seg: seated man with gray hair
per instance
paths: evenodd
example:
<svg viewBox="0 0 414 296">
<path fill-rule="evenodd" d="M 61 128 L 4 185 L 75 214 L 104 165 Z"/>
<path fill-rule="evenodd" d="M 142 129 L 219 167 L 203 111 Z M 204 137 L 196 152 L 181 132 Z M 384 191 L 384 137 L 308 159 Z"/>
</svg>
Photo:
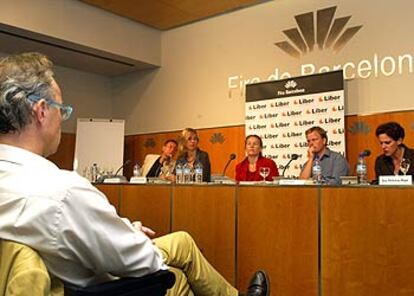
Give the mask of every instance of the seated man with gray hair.
<svg viewBox="0 0 414 296">
<path fill-rule="evenodd" d="M 117 277 L 140 277 L 169 267 L 176 277 L 176 282 L 168 295 L 237 295 L 238 291 L 233 287 L 208 263 L 199 250 L 190 235 L 184 232 L 176 232 L 153 240 L 149 237 L 155 233 L 138 223 L 134 225 L 126 219 L 118 216 L 114 207 L 110 205 L 106 197 L 85 179 L 73 172 L 60 169 L 45 158 L 57 151 L 60 140 L 62 122 L 70 117 L 72 108 L 63 103 L 61 91 L 53 76 L 52 64 L 45 55 L 35 53 L 26 53 L 3 58 L 0 63 L 0 239 L 11 240 L 31 247 L 39 253 L 51 275 L 71 284 L 83 287 L 112 280 Z M 269 295 L 268 281 L 264 272 L 258 270 L 252 279 L 247 295 Z"/>
</svg>

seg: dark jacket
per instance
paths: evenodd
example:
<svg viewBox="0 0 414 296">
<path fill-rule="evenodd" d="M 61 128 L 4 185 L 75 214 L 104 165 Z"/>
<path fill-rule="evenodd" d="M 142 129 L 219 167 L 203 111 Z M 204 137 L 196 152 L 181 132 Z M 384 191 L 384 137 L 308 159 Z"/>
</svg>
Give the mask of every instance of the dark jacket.
<svg viewBox="0 0 414 296">
<path fill-rule="evenodd" d="M 211 180 L 211 167 L 209 159 L 208 153 L 199 149 L 198 149 L 196 153 L 196 158 L 195 163 L 199 162 L 200 163 L 202 164 L 203 168 L 203 182 L 210 182 Z M 188 155 L 184 154 L 178 158 L 176 162 L 176 166 L 178 164 L 183 165 L 187 163 L 187 156 Z"/>
<path fill-rule="evenodd" d="M 376 158 L 375 167 L 376 178 L 378 179 L 380 175 L 394 175 L 394 165 L 391 157 L 390 157 L 383 154 Z M 409 148 L 403 144 L 399 145 L 404 148 L 404 153 L 403 158 L 410 159 L 411 163 L 410 167 L 407 173 L 407 175 L 413 175 L 414 177 L 414 149 Z M 402 175 L 402 173 L 400 170 L 399 174 Z"/>
</svg>

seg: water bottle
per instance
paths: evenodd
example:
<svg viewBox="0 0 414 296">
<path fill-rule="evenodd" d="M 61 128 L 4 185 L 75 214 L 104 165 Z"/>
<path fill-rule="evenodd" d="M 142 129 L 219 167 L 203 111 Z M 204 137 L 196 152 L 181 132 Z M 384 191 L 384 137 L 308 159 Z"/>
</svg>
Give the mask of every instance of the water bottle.
<svg viewBox="0 0 414 296">
<path fill-rule="evenodd" d="M 91 182 L 93 183 L 97 181 L 99 172 L 98 167 L 96 163 L 93 163 L 92 167 L 91 165 Z"/>
<path fill-rule="evenodd" d="M 198 161 L 195 165 L 194 169 L 195 173 L 195 183 L 202 183 L 203 181 L 203 167 L 201 163 L 199 162 Z"/>
<path fill-rule="evenodd" d="M 365 158 L 363 155 L 359 155 L 357 165 L 356 167 L 357 179 L 358 184 L 366 184 L 368 183 L 367 178 L 367 167 L 366 163 Z"/>
<path fill-rule="evenodd" d="M 133 168 L 133 175 L 134 177 L 138 177 L 141 176 L 141 169 L 138 163 L 136 163 Z"/>
<path fill-rule="evenodd" d="M 184 183 L 183 172 L 183 166 L 179 163 L 178 163 L 175 168 L 176 174 L 176 182 L 177 184 L 181 184 Z"/>
<path fill-rule="evenodd" d="M 183 167 L 183 175 L 184 183 L 191 183 L 192 181 L 191 167 L 187 164 L 186 163 Z"/>
<path fill-rule="evenodd" d="M 315 184 L 321 184 L 322 182 L 322 171 L 320 162 L 319 157 L 320 156 L 316 155 L 313 161 L 312 171 L 312 175 L 313 181 Z"/>
</svg>

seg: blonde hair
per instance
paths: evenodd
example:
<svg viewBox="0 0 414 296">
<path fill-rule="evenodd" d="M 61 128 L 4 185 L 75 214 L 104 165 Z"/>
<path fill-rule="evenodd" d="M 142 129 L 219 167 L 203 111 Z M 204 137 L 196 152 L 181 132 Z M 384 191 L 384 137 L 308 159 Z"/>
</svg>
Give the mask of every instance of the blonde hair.
<svg viewBox="0 0 414 296">
<path fill-rule="evenodd" d="M 185 128 L 181 133 L 181 134 L 178 139 L 178 158 L 180 158 L 187 155 L 187 150 L 186 145 L 188 140 L 192 134 L 196 136 L 197 138 L 197 142 L 199 142 L 199 138 L 196 130 L 192 128 Z"/>
</svg>

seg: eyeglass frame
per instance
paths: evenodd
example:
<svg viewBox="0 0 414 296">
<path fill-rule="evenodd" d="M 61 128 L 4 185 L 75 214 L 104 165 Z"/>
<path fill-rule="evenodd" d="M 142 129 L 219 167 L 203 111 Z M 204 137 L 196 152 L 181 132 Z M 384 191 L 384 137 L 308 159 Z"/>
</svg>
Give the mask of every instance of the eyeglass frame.
<svg viewBox="0 0 414 296">
<path fill-rule="evenodd" d="M 38 95 L 34 94 L 29 94 L 27 97 L 27 99 L 33 102 L 37 102 L 41 100 L 42 98 L 45 99 L 46 103 L 51 106 L 56 108 L 59 109 L 62 117 L 62 121 L 65 121 L 70 118 L 71 115 L 73 111 L 73 107 L 59 103 L 58 103 L 51 99 L 46 97 L 47 98 L 44 98 Z"/>
</svg>

